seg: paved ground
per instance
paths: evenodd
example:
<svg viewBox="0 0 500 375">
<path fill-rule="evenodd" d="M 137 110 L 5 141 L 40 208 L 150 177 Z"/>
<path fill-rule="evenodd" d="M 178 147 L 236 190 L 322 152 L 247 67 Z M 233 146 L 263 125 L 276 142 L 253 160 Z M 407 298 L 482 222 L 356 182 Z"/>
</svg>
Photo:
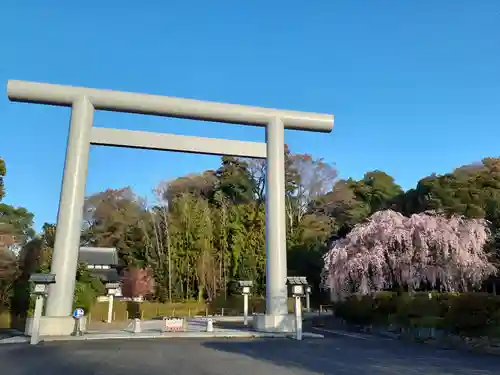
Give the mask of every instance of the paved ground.
<svg viewBox="0 0 500 375">
<path fill-rule="evenodd" d="M 17 344 L 0 346 L 1 373 L 12 375 L 136 375 L 140 374 L 155 375 L 294 375 L 328 374 L 332 375 L 491 375 L 500 373 L 500 358 L 435 349 L 424 345 L 410 344 L 366 336 L 343 336 L 333 335 L 325 339 L 311 339 L 300 342 L 284 339 L 250 340 L 203 340 L 189 339 L 110 341 L 88 342 L 43 343 L 35 347 Z"/>
<path fill-rule="evenodd" d="M 115 321 L 111 323 L 106 323 L 101 321 L 97 321 L 93 320 L 88 325 L 88 330 L 96 331 L 100 331 L 115 330 L 124 329 L 131 324 L 132 320 L 124 321 Z M 243 316 L 210 316 L 215 322 L 222 323 L 234 323 L 243 322 Z M 330 316 L 332 312 L 324 311 L 321 313 L 317 311 L 310 312 L 303 312 L 303 320 L 308 321 L 315 319 L 322 316 Z M 193 317 L 187 319 L 193 321 L 203 321 L 206 317 L 201 316 L 199 317 Z M 148 320 L 143 320 L 143 322 L 158 322 L 161 326 L 161 319 L 152 319 Z M 248 320 L 250 324 L 253 318 L 249 315 Z"/>
</svg>

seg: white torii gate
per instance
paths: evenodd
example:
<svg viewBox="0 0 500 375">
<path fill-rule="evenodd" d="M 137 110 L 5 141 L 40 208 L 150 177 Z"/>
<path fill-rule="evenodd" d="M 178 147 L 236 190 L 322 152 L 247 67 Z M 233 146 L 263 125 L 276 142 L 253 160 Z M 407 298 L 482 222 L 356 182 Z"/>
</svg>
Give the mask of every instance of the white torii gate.
<svg viewBox="0 0 500 375">
<path fill-rule="evenodd" d="M 51 272 L 56 275 L 56 283 L 50 286 L 46 311 L 47 320 L 44 332 L 56 334 L 68 334 L 74 329 L 70 318 L 72 307 L 85 193 L 90 145 L 99 145 L 186 152 L 204 154 L 262 158 L 267 158 L 266 203 L 266 313 L 254 322 L 257 328 L 272 331 L 289 330 L 292 325 L 288 320 L 286 278 L 287 274 L 286 253 L 284 140 L 284 129 L 324 132 L 329 132 L 333 129 L 334 115 L 281 110 L 162 96 L 11 80 L 7 84 L 8 97 L 11 101 L 71 107 L 71 118 L 57 222 L 56 236 L 51 267 Z M 137 131 L 93 127 L 94 110 L 102 110 L 258 126 L 266 127 L 266 143 L 238 141 Z"/>
</svg>

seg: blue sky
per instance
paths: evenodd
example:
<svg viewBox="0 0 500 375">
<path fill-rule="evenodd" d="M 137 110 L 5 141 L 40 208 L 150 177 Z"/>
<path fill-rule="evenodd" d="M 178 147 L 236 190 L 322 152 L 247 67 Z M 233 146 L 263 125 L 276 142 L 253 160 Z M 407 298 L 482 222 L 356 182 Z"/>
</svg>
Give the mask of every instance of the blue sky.
<svg viewBox="0 0 500 375">
<path fill-rule="evenodd" d="M 394 176 L 404 188 L 412 188 L 420 178 L 433 172 L 445 173 L 460 165 L 499 154 L 500 96 L 500 4 L 499 0 L 342 1 L 338 0 L 212 1 L 99 1 L 71 2 L 60 0 L 3 1 L 0 7 L 0 154 L 7 162 L 6 203 L 25 206 L 36 214 L 37 229 L 46 221 L 56 221 L 70 109 L 8 102 L 5 89 L 7 79 L 16 79 L 140 92 L 288 109 L 332 113 L 336 115 L 336 126 L 331 134 L 288 132 L 285 139 L 294 152 L 309 153 L 335 163 L 342 177 L 360 177 L 368 170 L 381 169 Z M 91 151 L 87 193 L 131 185 L 141 196 L 147 194 L 160 181 L 218 166 L 218 157 L 111 148 L 93 147 Z M 135 115 L 98 112 L 94 123 L 100 126 L 259 141 L 264 139 L 264 129 Z"/>
</svg>

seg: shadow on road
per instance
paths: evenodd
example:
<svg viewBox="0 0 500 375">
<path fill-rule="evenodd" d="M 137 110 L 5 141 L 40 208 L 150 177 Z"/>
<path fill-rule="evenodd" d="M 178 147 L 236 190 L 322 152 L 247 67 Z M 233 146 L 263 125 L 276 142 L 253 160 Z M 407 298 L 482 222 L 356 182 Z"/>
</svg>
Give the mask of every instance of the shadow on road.
<svg viewBox="0 0 500 375">
<path fill-rule="evenodd" d="M 74 361 L 63 347 L 51 345 L 46 345 L 43 343 L 36 346 L 31 346 L 19 344 L 11 345 L 4 345 L 0 346 L 0 362 L 2 367 L 1 374 L 5 369 L 5 373 L 11 375 L 61 375 L 65 374 L 80 375 L 84 375 L 97 374 L 96 367 L 92 362 L 90 357 L 88 361 Z"/>
<path fill-rule="evenodd" d="M 0 373 L 11 375 L 131 375 L 143 374 L 156 375 L 174 374 L 179 375 L 267 375 L 311 375 L 315 374 L 340 375 L 491 375 L 499 373 L 500 359 L 495 357 L 474 355 L 434 349 L 418 345 L 411 345 L 395 341 L 360 340 L 341 338 L 311 339 L 299 342 L 285 339 L 249 340 L 199 340 L 193 339 L 84 341 L 43 343 L 35 347 L 26 345 L 0 345 Z"/>
<path fill-rule="evenodd" d="M 9 328 L 0 328 L 0 340 L 8 338 L 24 336 L 23 332 L 19 331 L 20 330 Z"/>
<path fill-rule="evenodd" d="M 499 373 L 500 363 L 500 358 L 486 355 L 478 355 L 470 353 L 463 353 L 447 350 L 439 350 L 421 345 L 404 343 L 397 341 L 364 340 L 339 338 L 313 339 L 301 341 L 275 339 L 273 344 L 271 340 L 258 340 L 242 342 L 234 341 L 213 341 L 203 343 L 205 347 L 219 351 L 247 356 L 257 360 L 270 362 L 277 366 L 314 373 L 337 375 L 397 375 L 445 374 L 450 375 L 491 375 Z"/>
</svg>

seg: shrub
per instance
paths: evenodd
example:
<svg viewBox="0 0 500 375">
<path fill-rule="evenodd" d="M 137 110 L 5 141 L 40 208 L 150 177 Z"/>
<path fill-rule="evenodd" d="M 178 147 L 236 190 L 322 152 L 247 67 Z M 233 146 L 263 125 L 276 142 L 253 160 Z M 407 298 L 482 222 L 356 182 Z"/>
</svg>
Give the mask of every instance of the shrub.
<svg viewBox="0 0 500 375">
<path fill-rule="evenodd" d="M 409 324 L 408 326 L 412 328 L 445 328 L 444 318 L 435 316 L 422 316 L 424 317 L 410 319 Z"/>
<path fill-rule="evenodd" d="M 398 303 L 398 295 L 393 292 L 380 292 L 375 295 L 374 300 L 376 312 L 375 310 L 375 319 L 378 324 L 378 322 L 382 323 L 388 321 L 388 317 L 393 315 L 397 313 Z"/>
<path fill-rule="evenodd" d="M 73 304 L 73 308 L 83 308 L 86 313 L 91 309 L 94 304 L 97 295 L 96 291 L 92 288 L 91 284 L 77 281 L 75 287 L 75 292 Z"/>
<path fill-rule="evenodd" d="M 384 292 L 371 296 L 352 296 L 341 302 L 335 303 L 334 307 L 336 316 L 343 319 L 349 323 L 359 325 L 369 325 L 373 324 L 384 325 L 391 324 L 401 328 L 441 328 L 453 333 L 469 336 L 486 335 L 493 335 L 499 331 L 500 323 L 500 297 L 486 294 L 476 293 L 457 294 L 449 293 L 433 293 L 430 299 L 428 293 L 403 294 L 397 295 L 393 293 Z"/>
<path fill-rule="evenodd" d="M 358 325 L 368 325 L 373 323 L 376 319 L 376 304 L 374 299 L 370 296 L 352 296 L 341 302 L 335 303 L 334 307 L 335 315 L 340 318 L 345 320 L 350 323 Z"/>
<path fill-rule="evenodd" d="M 444 317 L 447 327 L 455 333 L 463 335 L 487 335 L 490 331 L 495 330 L 500 326 L 500 297 L 481 293 L 467 293 L 455 297 L 450 300 L 449 308 Z"/>
<path fill-rule="evenodd" d="M 415 295 L 405 294 L 401 295 L 398 300 L 398 305 L 396 315 L 396 322 L 400 325 L 406 327 L 411 326 L 411 322 L 426 317 L 438 317 L 442 315 L 442 309 L 440 305 L 440 301 L 438 299 L 434 298 L 429 299 L 428 293 L 420 293 Z"/>
</svg>

